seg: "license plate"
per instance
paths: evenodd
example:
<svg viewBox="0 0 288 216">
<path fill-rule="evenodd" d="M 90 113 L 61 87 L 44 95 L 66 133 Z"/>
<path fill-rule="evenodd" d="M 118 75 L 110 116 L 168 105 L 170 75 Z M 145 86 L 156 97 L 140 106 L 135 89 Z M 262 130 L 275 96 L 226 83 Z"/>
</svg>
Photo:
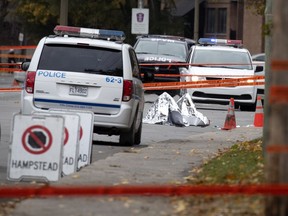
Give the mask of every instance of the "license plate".
<svg viewBox="0 0 288 216">
<path fill-rule="evenodd" d="M 80 86 L 72 85 L 74 86 L 70 85 L 72 86 L 69 86 L 69 95 L 85 96 L 87 96 L 88 92 L 88 87 Z"/>
</svg>

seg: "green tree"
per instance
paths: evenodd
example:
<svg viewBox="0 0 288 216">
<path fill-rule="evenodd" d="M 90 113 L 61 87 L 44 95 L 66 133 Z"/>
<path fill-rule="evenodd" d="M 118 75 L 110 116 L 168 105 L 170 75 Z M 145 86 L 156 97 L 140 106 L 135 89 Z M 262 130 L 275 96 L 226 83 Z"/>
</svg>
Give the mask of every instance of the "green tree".
<svg viewBox="0 0 288 216">
<path fill-rule="evenodd" d="M 1 1 L 0 2 L 0 30 L 2 30 L 5 22 L 5 17 L 7 16 L 8 12 L 8 8 L 9 4 L 8 0 L 3 0 Z"/>
<path fill-rule="evenodd" d="M 264 15 L 265 11 L 265 6 L 266 0 L 246 0 L 247 7 L 252 10 L 255 14 L 260 15 Z"/>
<path fill-rule="evenodd" d="M 58 0 L 10 0 L 15 7 L 12 13 L 18 19 L 15 19 L 21 27 L 20 31 L 24 33 L 26 43 L 30 44 L 34 44 L 38 42 L 40 38 L 47 34 L 51 34 L 53 28 L 57 22 L 59 15 L 60 6 Z"/>
<path fill-rule="evenodd" d="M 84 0 L 69 0 L 68 17 L 68 25 L 91 28 L 115 29 L 124 31 L 126 35 L 126 42 L 133 44 L 135 41 L 135 35 L 131 35 L 131 16 L 132 8 L 136 8 L 138 4 L 138 0 Z M 53 29 L 55 25 L 59 24 L 60 2 L 59 0 L 9 0 L 14 5 L 12 13 L 21 28 L 19 29 L 25 34 L 26 43 L 31 44 L 36 44 L 40 38 L 46 35 L 53 34 Z M 150 11 L 150 17 L 149 22 L 150 30 L 149 34 L 172 34 L 183 35 L 182 25 L 181 24 L 182 20 L 176 19 L 171 15 L 171 9 L 175 7 L 174 0 L 148 0 L 148 7 Z"/>
</svg>

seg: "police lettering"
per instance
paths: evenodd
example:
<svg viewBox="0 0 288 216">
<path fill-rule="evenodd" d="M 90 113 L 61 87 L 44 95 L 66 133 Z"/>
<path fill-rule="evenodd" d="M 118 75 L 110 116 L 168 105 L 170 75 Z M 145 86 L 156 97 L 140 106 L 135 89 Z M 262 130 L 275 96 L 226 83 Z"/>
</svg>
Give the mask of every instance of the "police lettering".
<svg viewBox="0 0 288 216">
<path fill-rule="evenodd" d="M 172 62 L 172 59 L 167 58 L 163 57 L 156 57 L 150 56 L 152 57 L 147 57 L 143 60 L 146 61 L 152 61 L 167 62 Z"/>
<path fill-rule="evenodd" d="M 23 169 L 43 170 L 46 171 L 54 171 L 58 170 L 59 167 L 57 163 L 53 162 L 34 161 L 26 161 L 16 160 L 12 160 L 11 166 L 12 168 Z"/>
<path fill-rule="evenodd" d="M 38 75 L 37 73 L 38 76 L 49 77 L 64 78 L 66 78 L 66 74 L 61 72 L 49 71 L 38 71 Z"/>
</svg>

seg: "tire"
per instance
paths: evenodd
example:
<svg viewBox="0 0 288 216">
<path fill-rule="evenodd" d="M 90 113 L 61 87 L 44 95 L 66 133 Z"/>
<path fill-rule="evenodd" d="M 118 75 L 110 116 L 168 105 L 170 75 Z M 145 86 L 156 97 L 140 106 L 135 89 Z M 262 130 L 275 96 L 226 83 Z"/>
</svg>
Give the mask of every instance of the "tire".
<svg viewBox="0 0 288 216">
<path fill-rule="evenodd" d="M 139 145 L 141 143 L 142 129 L 142 115 L 141 117 L 141 121 L 138 129 L 135 135 L 134 142 L 134 144 Z"/>
<path fill-rule="evenodd" d="M 255 111 L 256 109 L 256 101 L 254 104 L 246 105 L 241 105 L 240 108 L 241 111 Z"/>
<path fill-rule="evenodd" d="M 119 144 L 123 146 L 133 146 L 135 142 L 135 135 L 136 131 L 135 130 L 135 125 L 136 117 L 135 115 L 134 120 L 132 124 L 130 129 L 126 132 L 124 132 L 120 133 Z"/>
</svg>

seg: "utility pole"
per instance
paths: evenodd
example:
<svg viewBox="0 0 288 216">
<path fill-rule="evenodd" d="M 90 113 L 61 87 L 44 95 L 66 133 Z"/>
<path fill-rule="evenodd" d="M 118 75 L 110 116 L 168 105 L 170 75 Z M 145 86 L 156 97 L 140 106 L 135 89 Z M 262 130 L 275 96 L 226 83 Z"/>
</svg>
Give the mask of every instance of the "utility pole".
<svg viewBox="0 0 288 216">
<path fill-rule="evenodd" d="M 199 35 L 199 0 L 195 0 L 194 11 L 194 35 L 193 39 L 196 41 L 198 41 Z"/>
<path fill-rule="evenodd" d="M 271 76 L 271 69 L 270 65 L 271 59 L 271 53 L 272 31 L 267 31 L 269 32 L 265 32 L 265 88 L 263 89 L 266 89 L 264 97 L 264 102 L 265 100 L 264 107 L 264 118 L 263 137 L 263 141 L 264 147 L 266 147 L 269 135 L 269 119 L 270 113 L 269 92 Z M 272 28 L 272 0 L 266 0 L 265 17 L 265 22 L 266 30 L 268 26 Z M 264 152 L 264 156 L 266 154 L 265 150 Z"/>
<path fill-rule="evenodd" d="M 278 1 L 268 0 L 265 1 L 271 4 L 273 1 L 272 14 L 273 25 L 271 57 L 271 70 L 269 71 L 270 85 L 268 90 L 269 106 L 269 134 L 266 149 L 266 154 L 268 183 L 273 184 L 288 184 L 288 107 L 288 29 L 288 24 L 287 15 L 288 7 L 287 0 L 276 0 Z M 280 195 L 267 197 L 265 212 L 266 216 L 288 216 L 288 196 Z"/>
<path fill-rule="evenodd" d="M 68 0 L 61 0 L 60 11 L 60 25 L 68 25 Z"/>
<path fill-rule="evenodd" d="M 138 8 L 143 8 L 143 0 L 138 0 Z"/>
</svg>

